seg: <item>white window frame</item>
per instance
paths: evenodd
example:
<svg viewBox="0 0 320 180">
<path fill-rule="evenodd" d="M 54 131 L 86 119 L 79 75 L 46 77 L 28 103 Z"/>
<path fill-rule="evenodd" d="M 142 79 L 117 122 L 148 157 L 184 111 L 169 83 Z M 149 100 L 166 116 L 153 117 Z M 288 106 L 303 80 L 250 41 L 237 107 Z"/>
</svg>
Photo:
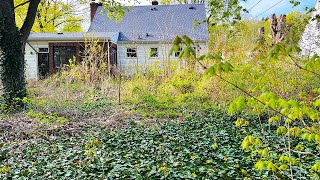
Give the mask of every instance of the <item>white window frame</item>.
<svg viewBox="0 0 320 180">
<path fill-rule="evenodd" d="M 137 48 L 135 47 L 127 47 L 126 50 L 126 58 L 137 58 L 138 54 L 137 52 Z M 133 51 L 129 52 L 127 51 L 130 50 L 135 50 L 135 52 L 131 52 Z M 135 54 L 135 56 L 132 56 L 132 54 Z M 131 54 L 131 56 L 127 56 L 130 54 Z"/>
<path fill-rule="evenodd" d="M 150 58 L 159 58 L 159 48 L 157 47 L 150 47 L 149 50 L 149 54 Z M 156 49 L 156 56 L 151 56 L 151 51 L 152 49 Z"/>
</svg>

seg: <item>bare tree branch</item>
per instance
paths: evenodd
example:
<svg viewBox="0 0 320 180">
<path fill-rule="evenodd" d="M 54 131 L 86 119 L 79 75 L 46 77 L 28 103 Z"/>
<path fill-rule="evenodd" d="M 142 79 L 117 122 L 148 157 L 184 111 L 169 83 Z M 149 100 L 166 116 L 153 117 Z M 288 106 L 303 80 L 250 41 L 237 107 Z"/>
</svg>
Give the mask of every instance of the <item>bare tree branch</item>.
<svg viewBox="0 0 320 180">
<path fill-rule="evenodd" d="M 26 4 L 30 2 L 30 0 L 27 1 L 16 6 L 13 8 L 15 9 Z"/>
<path fill-rule="evenodd" d="M 40 0 L 30 0 L 30 3 L 28 9 L 27 15 L 24 22 L 22 28 L 21 26 L 20 32 L 22 35 L 22 40 L 24 43 L 27 39 L 30 33 L 32 27 L 34 23 L 38 7 Z"/>
</svg>

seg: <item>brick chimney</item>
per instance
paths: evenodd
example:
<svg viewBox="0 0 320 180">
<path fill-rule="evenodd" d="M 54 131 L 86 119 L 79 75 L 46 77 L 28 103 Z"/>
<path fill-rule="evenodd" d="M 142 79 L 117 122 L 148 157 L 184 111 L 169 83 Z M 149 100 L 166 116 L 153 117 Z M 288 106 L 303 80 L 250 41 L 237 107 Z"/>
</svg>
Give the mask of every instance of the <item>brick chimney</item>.
<svg viewBox="0 0 320 180">
<path fill-rule="evenodd" d="M 159 4 L 157 0 L 153 0 L 151 3 L 153 4 L 151 5 L 158 5 Z"/>
<path fill-rule="evenodd" d="M 102 5 L 103 4 L 98 3 L 97 4 L 95 0 L 92 0 L 90 4 L 90 14 L 91 22 L 92 22 L 98 8 L 98 7 Z"/>
</svg>

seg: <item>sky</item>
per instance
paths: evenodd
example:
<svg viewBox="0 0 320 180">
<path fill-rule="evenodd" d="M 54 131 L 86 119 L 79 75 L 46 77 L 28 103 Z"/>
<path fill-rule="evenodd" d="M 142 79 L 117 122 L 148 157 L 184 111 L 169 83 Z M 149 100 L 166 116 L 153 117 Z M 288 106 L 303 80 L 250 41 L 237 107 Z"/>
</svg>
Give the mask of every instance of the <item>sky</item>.
<svg viewBox="0 0 320 180">
<path fill-rule="evenodd" d="M 291 7 L 293 6 L 289 1 L 291 0 L 283 0 L 278 4 L 277 5 L 266 12 L 262 14 L 260 13 L 264 12 L 265 11 L 281 0 L 262 0 L 259 4 L 254 7 L 249 13 L 249 17 L 256 17 L 259 19 L 264 17 L 269 16 L 274 13 L 279 14 L 286 14 L 292 11 L 304 11 L 305 7 L 313 8 L 315 5 L 317 0 L 300 0 L 301 4 L 298 6 L 294 8 Z M 245 2 L 241 1 L 241 5 L 247 9 L 249 9 L 258 2 L 261 0 L 245 0 L 247 1 Z M 150 0 L 138 0 L 136 1 L 140 1 L 140 5 L 151 5 Z M 259 17 L 258 15 L 260 14 L 261 14 Z"/>
<path fill-rule="evenodd" d="M 305 7 L 311 8 L 315 7 L 316 1 L 318 0 L 300 0 L 301 4 L 294 8 L 293 9 L 293 5 L 288 1 L 290 0 L 284 0 L 282 1 L 274 7 L 267 11 L 268 12 L 262 13 L 265 11 L 280 1 L 281 0 L 261 0 L 262 1 L 261 2 L 249 11 L 249 16 L 252 17 L 257 17 L 258 19 L 269 16 L 273 13 L 280 14 L 286 14 L 291 12 L 292 11 L 304 11 Z M 249 9 L 253 6 L 258 2 L 261 1 L 259 0 L 247 0 L 246 2 L 242 2 L 241 5 L 247 9 Z"/>
<path fill-rule="evenodd" d="M 283 0 L 278 4 L 272 8 L 270 10 L 266 11 L 268 9 L 280 1 L 281 0 L 262 0 L 259 2 L 260 0 L 246 0 L 246 2 L 242 2 L 244 1 L 242 0 L 241 4 L 244 8 L 249 9 L 256 4 L 258 4 L 248 12 L 250 13 L 248 14 L 243 14 L 244 18 L 250 18 L 261 19 L 265 17 L 269 17 L 271 14 L 276 13 L 277 15 L 282 14 L 287 14 L 291 12 L 292 11 L 302 11 L 304 12 L 305 7 L 311 8 L 315 7 L 316 1 L 318 0 L 300 0 L 301 4 L 294 8 L 291 6 L 293 6 L 289 1 L 291 0 Z M 152 0 L 117 0 L 125 4 L 134 4 L 137 6 L 146 5 L 150 5 Z M 89 17 L 89 11 L 86 20 L 83 24 L 85 31 L 89 26 L 90 22 Z M 264 13 L 262 12 L 267 11 Z M 138 1 L 139 3 L 136 2 Z"/>
</svg>

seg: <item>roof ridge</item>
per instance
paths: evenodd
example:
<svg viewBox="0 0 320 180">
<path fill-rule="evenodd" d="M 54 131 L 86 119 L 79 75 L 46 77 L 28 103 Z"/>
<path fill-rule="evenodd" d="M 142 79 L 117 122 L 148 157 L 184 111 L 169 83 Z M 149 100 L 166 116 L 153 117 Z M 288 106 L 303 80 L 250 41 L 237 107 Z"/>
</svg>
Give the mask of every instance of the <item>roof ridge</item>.
<svg viewBox="0 0 320 180">
<path fill-rule="evenodd" d="M 136 5 L 128 6 L 121 6 L 124 7 L 134 8 L 137 7 L 154 7 L 163 6 L 161 7 L 168 6 L 202 6 L 206 4 L 204 3 L 199 3 L 195 4 L 171 4 L 167 5 L 165 4 L 153 5 L 149 4 L 151 5 L 140 5 L 134 6 Z M 103 6 L 99 6 L 100 8 L 102 7 L 103 9 Z"/>
</svg>

